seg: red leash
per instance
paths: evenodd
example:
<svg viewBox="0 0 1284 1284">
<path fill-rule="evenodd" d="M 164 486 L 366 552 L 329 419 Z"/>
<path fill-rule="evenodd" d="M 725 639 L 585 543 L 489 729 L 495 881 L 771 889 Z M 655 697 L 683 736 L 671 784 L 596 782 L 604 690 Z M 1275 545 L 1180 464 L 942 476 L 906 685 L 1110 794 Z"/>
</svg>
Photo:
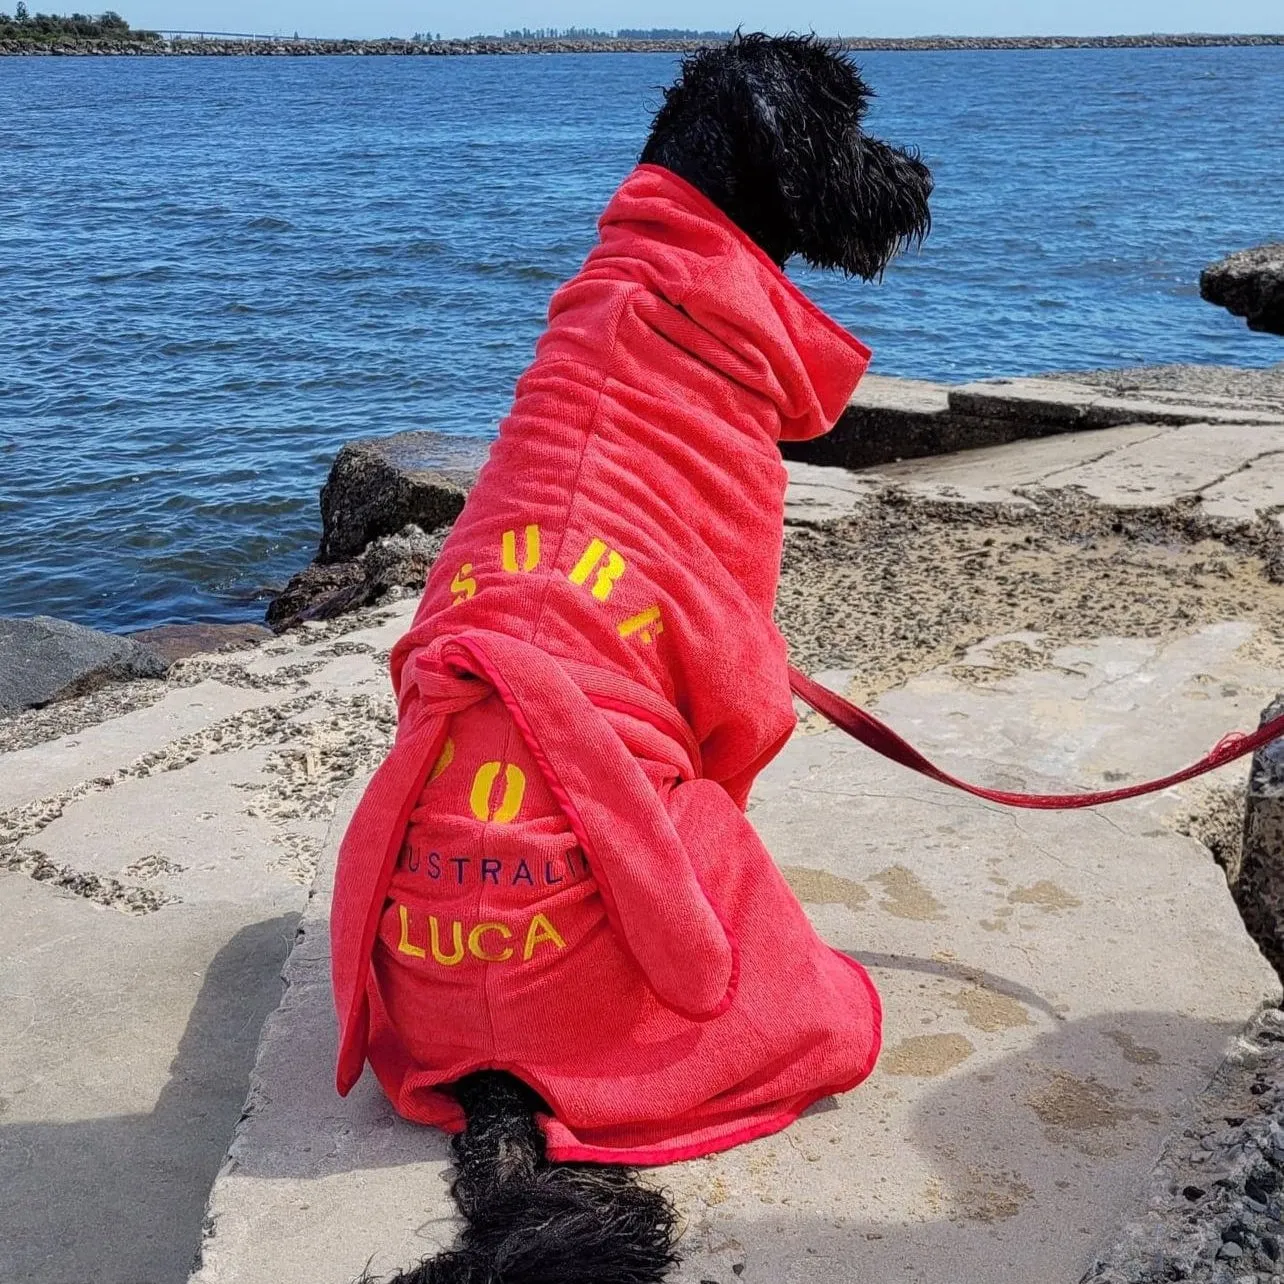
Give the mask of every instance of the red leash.
<svg viewBox="0 0 1284 1284">
<path fill-rule="evenodd" d="M 1284 714 L 1268 722 L 1252 733 L 1231 732 L 1194 765 L 1157 780 L 1103 792 L 1062 795 L 1023 794 L 984 788 L 960 780 L 939 769 L 887 725 L 791 666 L 790 679 L 792 691 L 815 711 L 877 753 L 930 778 L 986 800 L 1013 807 L 1052 810 L 1085 808 L 1150 794 L 1197 777 L 1251 753 L 1284 735 Z"/>
</svg>

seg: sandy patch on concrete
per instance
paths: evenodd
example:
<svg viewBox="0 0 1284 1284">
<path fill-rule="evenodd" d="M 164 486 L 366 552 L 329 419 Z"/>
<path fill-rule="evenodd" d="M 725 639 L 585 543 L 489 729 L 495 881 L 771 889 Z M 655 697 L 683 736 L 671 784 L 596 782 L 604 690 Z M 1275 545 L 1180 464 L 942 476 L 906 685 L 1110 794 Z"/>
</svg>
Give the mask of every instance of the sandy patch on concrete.
<svg viewBox="0 0 1284 1284">
<path fill-rule="evenodd" d="M 794 894 L 803 904 L 841 904 L 854 911 L 862 909 L 869 900 L 869 891 L 858 882 L 821 870 L 798 866 L 784 866 L 781 871 Z"/>
<path fill-rule="evenodd" d="M 1264 401 L 1284 410 L 1284 362 L 1274 366 L 1258 369 L 1211 365 L 1177 365 L 1132 367 L 1123 369 L 1057 373 L 1051 377 L 1108 389 L 1117 393 L 1174 393 L 1195 398 L 1197 402 L 1214 398 L 1236 403 Z"/>
<path fill-rule="evenodd" d="M 974 1045 L 963 1035 L 953 1033 L 911 1036 L 884 1050 L 879 1062 L 879 1073 L 892 1076 L 936 1077 L 946 1073 L 962 1063 L 975 1052 Z"/>
<path fill-rule="evenodd" d="M 974 985 L 948 997 L 948 1002 L 963 1012 L 969 1025 L 985 1033 L 993 1033 L 1032 1024 L 1026 1008 L 1016 999 Z"/>
<path fill-rule="evenodd" d="M 934 921 L 944 917 L 944 907 L 914 873 L 904 866 L 897 865 L 872 876 L 872 880 L 882 887 L 885 896 L 878 902 L 878 907 L 894 917 L 919 921 Z"/>
<path fill-rule="evenodd" d="M 1284 666 L 1284 527 L 1267 523 L 1219 529 L 1192 506 L 1121 512 L 1063 497 L 1030 506 L 954 504 L 922 501 L 888 490 L 866 503 L 854 517 L 820 528 L 792 528 L 786 533 L 777 616 L 795 662 L 803 670 L 853 669 L 848 694 L 862 703 L 932 668 L 956 666 L 954 675 L 975 682 L 997 681 L 1021 669 L 1044 667 L 1048 651 L 1064 643 L 1103 637 L 1157 638 L 1181 635 L 1218 621 L 1249 621 L 1259 627 L 1249 646 L 1253 659 Z M 989 669 L 958 664 L 969 648 L 988 638 L 1021 633 L 1043 635 L 1039 640 L 994 650 Z"/>
</svg>

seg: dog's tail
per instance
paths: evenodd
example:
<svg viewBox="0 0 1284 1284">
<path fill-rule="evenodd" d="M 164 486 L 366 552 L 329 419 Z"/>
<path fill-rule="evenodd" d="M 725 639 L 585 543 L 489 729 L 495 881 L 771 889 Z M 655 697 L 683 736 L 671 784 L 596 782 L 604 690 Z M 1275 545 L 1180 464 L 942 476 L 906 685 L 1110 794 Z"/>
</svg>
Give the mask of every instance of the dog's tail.
<svg viewBox="0 0 1284 1284">
<path fill-rule="evenodd" d="M 546 1159 L 544 1139 L 535 1116 L 545 1105 L 531 1089 L 509 1074 L 488 1070 L 461 1079 L 452 1089 L 465 1113 L 466 1127 L 451 1143 L 456 1172 L 452 1192 L 466 1223 L 456 1246 L 396 1277 L 390 1284 L 658 1284 L 676 1261 L 676 1210 L 660 1191 L 641 1185 L 632 1169 L 591 1164 L 556 1164 Z"/>
</svg>

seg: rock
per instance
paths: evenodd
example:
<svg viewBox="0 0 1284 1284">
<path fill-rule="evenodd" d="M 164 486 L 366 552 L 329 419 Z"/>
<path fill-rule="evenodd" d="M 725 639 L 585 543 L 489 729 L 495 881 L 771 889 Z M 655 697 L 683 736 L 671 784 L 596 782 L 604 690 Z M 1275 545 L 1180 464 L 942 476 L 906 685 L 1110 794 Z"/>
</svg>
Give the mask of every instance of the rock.
<svg viewBox="0 0 1284 1284">
<path fill-rule="evenodd" d="M 162 677 L 169 663 L 151 649 L 131 639 L 90 629 L 70 622 L 43 616 L 28 618 L 0 618 L 0 715 L 7 715 L 81 695 L 113 681 Z"/>
<path fill-rule="evenodd" d="M 1249 329 L 1284 335 L 1284 243 L 1275 243 L 1237 252 L 1205 269 L 1200 275 L 1200 293 L 1205 300 L 1225 308 L 1235 315 L 1246 317 Z"/>
<path fill-rule="evenodd" d="M 429 533 L 411 524 L 395 535 L 376 539 L 358 558 L 324 564 L 316 561 L 291 579 L 282 593 L 270 603 L 265 617 L 269 627 L 278 634 L 307 621 L 331 618 L 377 600 L 394 589 L 422 590 L 429 569 L 444 542 L 448 526 Z"/>
<path fill-rule="evenodd" d="M 168 663 L 197 654 L 252 644 L 272 636 L 271 630 L 253 622 L 237 623 L 197 623 L 170 624 L 131 633 L 126 636 L 152 650 Z"/>
<path fill-rule="evenodd" d="M 265 623 L 273 632 L 280 633 L 306 620 L 329 618 L 367 602 L 364 567 L 359 560 L 354 559 L 325 565 L 314 561 L 290 579 L 285 588 L 267 607 Z"/>
<path fill-rule="evenodd" d="M 425 533 L 452 522 L 459 513 L 488 448 L 485 442 L 429 432 L 406 432 L 387 437 L 362 440 L 345 445 L 336 458 L 320 496 L 324 532 L 316 559 L 320 563 L 332 563 L 359 556 L 374 539 L 395 534 L 411 523 Z"/>
<path fill-rule="evenodd" d="M 328 619 L 376 600 L 394 590 L 421 590 L 429 569 L 463 503 L 483 461 L 487 446 L 483 441 L 427 432 L 411 432 L 349 443 L 338 453 L 320 497 L 324 532 L 315 562 L 293 577 L 266 610 L 267 626 L 280 633 L 308 620 Z"/>
<path fill-rule="evenodd" d="M 365 551 L 361 559 L 372 600 L 397 587 L 422 591 L 430 568 L 445 541 L 448 525 L 429 533 L 410 524 L 397 534 L 376 540 Z"/>
<path fill-rule="evenodd" d="M 1284 739 L 1279 739 L 1259 750 L 1253 757 L 1249 780 L 1243 840 L 1238 865 L 1227 869 L 1228 882 L 1245 927 L 1277 974 L 1284 980 Z M 1262 723 L 1284 714 L 1284 696 L 1279 697 L 1263 712 Z"/>
</svg>

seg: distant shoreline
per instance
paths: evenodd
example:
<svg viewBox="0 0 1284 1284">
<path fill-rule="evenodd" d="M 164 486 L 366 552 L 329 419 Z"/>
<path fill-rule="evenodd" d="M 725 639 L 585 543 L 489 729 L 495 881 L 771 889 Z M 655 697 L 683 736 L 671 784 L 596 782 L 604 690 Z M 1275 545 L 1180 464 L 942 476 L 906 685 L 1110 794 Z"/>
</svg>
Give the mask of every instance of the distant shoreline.
<svg viewBox="0 0 1284 1284">
<path fill-rule="evenodd" d="M 206 37 L 178 36 L 169 39 L 113 41 L 60 39 L 41 43 L 0 39 L 0 56 L 453 56 L 486 55 L 686 52 L 711 43 L 707 40 L 655 40 L 599 37 L 585 38 L 522 38 L 478 37 L 460 40 L 369 39 L 365 40 L 277 37 L 231 38 L 212 35 Z M 1284 33 L 1219 35 L 1195 33 L 1081 37 L 992 37 L 834 38 L 831 43 L 852 52 L 911 51 L 943 51 L 1253 47 L 1284 46 Z"/>
</svg>

